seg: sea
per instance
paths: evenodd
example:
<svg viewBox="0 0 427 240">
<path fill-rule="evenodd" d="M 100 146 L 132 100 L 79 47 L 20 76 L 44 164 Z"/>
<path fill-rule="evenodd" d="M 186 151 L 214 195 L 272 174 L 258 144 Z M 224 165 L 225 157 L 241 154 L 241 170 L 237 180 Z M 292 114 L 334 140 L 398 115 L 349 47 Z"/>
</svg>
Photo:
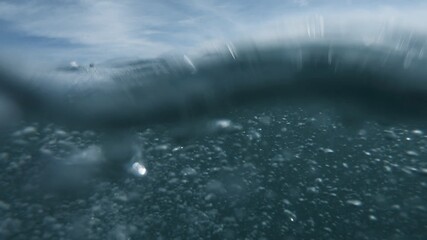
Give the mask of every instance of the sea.
<svg viewBox="0 0 427 240">
<path fill-rule="evenodd" d="M 45 239 L 101 239 L 116 240 L 151 239 L 163 240 L 198 239 L 359 239 L 422 240 L 427 238 L 427 32 L 386 22 L 362 26 L 359 20 L 344 25 L 316 16 L 295 29 L 280 36 L 227 41 L 183 54 L 174 52 L 151 58 L 115 58 L 94 63 L 41 63 L 29 61 L 1 59 L 0 67 L 0 239 L 28 240 Z"/>
</svg>

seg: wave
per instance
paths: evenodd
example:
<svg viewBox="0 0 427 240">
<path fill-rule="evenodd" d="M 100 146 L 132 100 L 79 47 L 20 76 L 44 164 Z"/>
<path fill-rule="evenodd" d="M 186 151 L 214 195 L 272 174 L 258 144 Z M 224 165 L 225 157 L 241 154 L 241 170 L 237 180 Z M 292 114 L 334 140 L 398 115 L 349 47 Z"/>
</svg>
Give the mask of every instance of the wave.
<svg viewBox="0 0 427 240">
<path fill-rule="evenodd" d="M 181 56 L 169 56 L 146 60 L 127 61 L 123 60 L 112 61 L 86 67 L 74 65 L 66 68 L 47 69 L 32 67 L 30 71 L 20 65 L 0 64 L 0 90 L 16 104 L 25 116 L 81 127 L 102 128 L 120 128 L 129 126 L 179 122 L 222 113 L 239 106 L 268 101 L 278 101 L 282 104 L 300 104 L 304 106 L 322 103 L 335 106 L 345 112 L 357 112 L 358 117 L 364 118 L 377 117 L 388 120 L 397 119 L 423 122 L 427 117 L 427 60 L 424 52 L 427 42 L 425 36 L 403 31 L 395 31 L 386 36 L 386 40 L 369 44 L 345 39 L 310 38 L 278 41 L 267 43 L 256 43 L 228 44 L 217 50 L 206 52 L 195 57 Z"/>
</svg>

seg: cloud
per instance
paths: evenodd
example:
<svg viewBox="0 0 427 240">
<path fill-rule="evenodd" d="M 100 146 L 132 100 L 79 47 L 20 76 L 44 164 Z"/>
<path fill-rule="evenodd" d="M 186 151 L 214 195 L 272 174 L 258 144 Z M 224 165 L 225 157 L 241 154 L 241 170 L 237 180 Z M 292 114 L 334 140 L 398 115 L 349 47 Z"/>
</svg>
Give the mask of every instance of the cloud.
<svg viewBox="0 0 427 240">
<path fill-rule="evenodd" d="M 159 16 L 154 16 L 147 13 L 153 4 L 143 4 L 130 1 L 95 1 L 81 0 L 76 2 L 59 4 L 46 1 L 0 2 L 0 19 L 9 22 L 16 31 L 23 33 L 28 36 L 34 36 L 55 39 L 61 39 L 66 43 L 79 45 L 87 51 L 98 52 L 96 51 L 110 52 L 111 55 L 132 53 L 134 55 L 152 56 L 160 52 L 170 50 L 173 44 L 166 44 L 152 39 L 149 37 L 159 31 L 158 28 L 168 20 Z M 140 11 L 132 10 L 133 6 L 137 6 Z"/>
<path fill-rule="evenodd" d="M 88 0 L 12 0 L 8 1 L 2 0 L 0 4 L 0 21 L 6 22 L 10 28 L 9 32 L 0 32 L 0 34 L 19 35 L 23 43 L 17 47 L 12 44 L 1 48 L 19 48 L 27 50 L 35 55 L 65 59 L 75 58 L 80 59 L 97 60 L 125 56 L 153 57 L 168 52 L 184 52 L 213 41 L 224 41 L 239 40 L 250 36 L 273 35 L 285 30 L 276 28 L 284 22 L 291 23 L 292 15 L 301 16 L 301 11 L 306 11 L 308 6 L 315 10 L 310 10 L 311 15 L 322 13 L 326 15 L 337 15 L 332 11 L 320 10 L 315 6 L 320 6 L 326 0 L 290 0 L 286 1 L 276 0 L 267 0 L 262 2 L 251 0 L 242 1 L 196 0 L 181 1 L 175 0 L 154 1 L 146 0 L 100 0 L 96 1 Z M 344 3 L 337 3 L 331 8 L 337 12 L 341 9 L 348 9 L 348 1 Z M 400 15 L 393 10 L 393 15 Z M 52 46 L 51 42 L 60 43 Z"/>
<path fill-rule="evenodd" d="M 124 0 L 120 1 L 108 0 L 92 1 L 88 0 L 68 1 L 51 1 L 43 0 L 37 1 L 27 0 L 25 1 L 6 1 L 0 2 L 0 19 L 9 23 L 14 31 L 28 37 L 28 44 L 32 45 L 30 37 L 36 37 L 61 40 L 65 46 L 74 46 L 74 48 L 62 49 L 53 49 L 65 54 L 80 55 L 78 54 L 100 57 L 104 55 L 111 57 L 127 55 L 150 57 L 171 51 L 183 51 L 209 39 L 220 38 L 235 33 L 239 23 L 232 18 L 230 12 L 233 6 L 205 1 L 191 1 L 187 2 L 173 1 L 158 2 L 145 0 L 141 1 L 135 0 Z M 58 54 L 58 52 L 44 52 L 49 55 Z"/>
</svg>

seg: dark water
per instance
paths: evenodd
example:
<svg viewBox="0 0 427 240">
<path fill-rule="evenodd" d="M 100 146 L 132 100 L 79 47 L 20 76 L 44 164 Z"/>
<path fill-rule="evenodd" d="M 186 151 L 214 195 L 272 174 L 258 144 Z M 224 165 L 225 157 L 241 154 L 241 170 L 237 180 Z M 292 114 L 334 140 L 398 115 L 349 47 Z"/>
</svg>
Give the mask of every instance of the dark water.
<svg viewBox="0 0 427 240">
<path fill-rule="evenodd" d="M 0 239 L 331 239 L 425 239 L 427 231 L 427 141 L 425 123 L 427 108 L 426 60 L 424 54 L 425 38 L 412 36 L 401 43 L 407 33 L 389 35 L 390 42 L 401 45 L 383 44 L 370 46 L 346 42 L 311 41 L 280 45 L 228 47 L 223 51 L 202 55 L 195 59 L 171 57 L 143 61 L 109 62 L 99 66 L 62 68 L 30 77 L 4 67 L 0 78 L 4 96 L 12 102 L 12 112 L 16 112 L 15 126 L 2 129 L 0 152 Z"/>
<path fill-rule="evenodd" d="M 366 122 L 358 129 L 345 127 L 333 111 L 308 111 L 297 108 L 257 107 L 231 113 L 229 119 L 216 121 L 223 130 L 233 128 L 231 133 L 197 137 L 184 143 L 177 143 L 166 128 L 161 127 L 135 131 L 134 145 L 141 154 L 124 160 L 130 163 L 139 161 L 148 171 L 142 176 L 136 176 L 119 167 L 113 170 L 122 174 L 106 174 L 96 171 L 103 165 L 96 163 L 105 157 L 100 148 L 100 133 L 71 131 L 51 125 L 32 124 L 22 132 L 3 141 L 1 148 L 1 170 L 0 186 L 1 236 L 5 239 L 261 239 L 425 239 L 427 220 L 426 195 L 427 191 L 426 136 L 421 130 L 405 125 L 382 126 L 374 122 Z M 76 157 L 78 161 L 94 161 L 94 163 L 71 163 Z"/>
</svg>

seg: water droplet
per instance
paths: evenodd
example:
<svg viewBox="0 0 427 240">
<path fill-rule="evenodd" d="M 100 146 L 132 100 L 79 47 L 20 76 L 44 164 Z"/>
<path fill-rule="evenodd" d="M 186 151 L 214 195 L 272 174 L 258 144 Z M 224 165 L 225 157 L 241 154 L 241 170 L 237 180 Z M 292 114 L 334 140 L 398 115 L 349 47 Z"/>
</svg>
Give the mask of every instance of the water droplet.
<svg viewBox="0 0 427 240">
<path fill-rule="evenodd" d="M 236 132 L 241 130 L 242 128 L 242 126 L 238 124 L 233 123 L 231 120 L 225 119 L 219 119 L 221 120 L 216 120 L 211 123 L 209 127 L 211 132 Z"/>
<path fill-rule="evenodd" d="M 296 221 L 297 217 L 296 214 L 287 209 L 284 209 L 284 212 L 289 218 L 292 222 Z"/>
<path fill-rule="evenodd" d="M 261 138 L 261 134 L 257 131 L 253 129 L 249 131 L 247 137 L 248 137 L 250 141 L 256 140 Z"/>
<path fill-rule="evenodd" d="M 162 145 L 158 145 L 154 148 L 157 150 L 165 151 L 165 150 L 169 149 L 169 145 L 165 144 L 160 144 Z"/>
<path fill-rule="evenodd" d="M 179 146 L 174 148 L 171 150 L 174 152 L 184 149 L 183 148 L 182 146 Z"/>
<path fill-rule="evenodd" d="M 198 72 L 197 71 L 197 70 L 191 59 L 186 55 L 183 56 L 183 57 L 186 63 L 191 67 L 192 71 L 192 73 Z"/>
<path fill-rule="evenodd" d="M 184 176 L 190 176 L 198 174 L 196 173 L 198 172 L 194 169 L 190 167 L 186 167 L 188 168 L 184 168 L 181 172 Z"/>
<path fill-rule="evenodd" d="M 139 162 L 136 162 L 131 165 L 131 172 L 137 176 L 145 176 L 147 174 L 147 170 L 143 164 Z"/>
<path fill-rule="evenodd" d="M 419 172 L 422 174 L 423 174 L 427 175 L 427 168 L 422 168 L 418 170 L 420 171 Z"/>
<path fill-rule="evenodd" d="M 227 44 L 227 46 L 228 50 L 231 55 L 233 59 L 236 59 L 237 56 L 235 52 L 235 48 L 234 48 L 233 44 Z"/>
<path fill-rule="evenodd" d="M 385 135 L 385 138 L 389 140 L 394 140 L 398 139 L 398 135 L 392 130 L 386 130 L 384 131 Z"/>
<path fill-rule="evenodd" d="M 73 68 L 78 68 L 79 66 L 77 62 L 75 61 L 71 61 L 70 63 L 70 67 Z"/>
<path fill-rule="evenodd" d="M 308 187 L 307 190 L 308 192 L 315 193 L 319 193 L 319 188 L 317 187 Z"/>
<path fill-rule="evenodd" d="M 346 201 L 348 205 L 349 204 L 355 206 L 361 206 L 362 204 L 363 203 L 359 200 L 353 199 L 352 200 L 348 200 Z"/>
<path fill-rule="evenodd" d="M 36 134 L 37 133 L 37 129 L 36 128 L 32 126 L 28 126 L 21 130 L 17 131 L 14 133 L 13 134 L 14 137 L 18 137 L 23 136 Z"/>
<path fill-rule="evenodd" d="M 325 153 L 333 153 L 334 151 L 332 149 L 328 148 L 320 148 L 319 150 Z"/>
<path fill-rule="evenodd" d="M 415 130 L 414 130 L 411 132 L 415 135 L 419 135 L 419 136 L 423 135 L 423 131 L 417 129 Z"/>
<path fill-rule="evenodd" d="M 419 155 L 416 151 L 410 150 L 405 152 L 407 153 L 406 154 L 410 156 L 419 156 Z"/>
<path fill-rule="evenodd" d="M 59 137 L 66 137 L 67 135 L 67 133 L 65 131 L 61 130 L 60 131 L 59 129 L 55 131 L 55 135 Z"/>
</svg>

